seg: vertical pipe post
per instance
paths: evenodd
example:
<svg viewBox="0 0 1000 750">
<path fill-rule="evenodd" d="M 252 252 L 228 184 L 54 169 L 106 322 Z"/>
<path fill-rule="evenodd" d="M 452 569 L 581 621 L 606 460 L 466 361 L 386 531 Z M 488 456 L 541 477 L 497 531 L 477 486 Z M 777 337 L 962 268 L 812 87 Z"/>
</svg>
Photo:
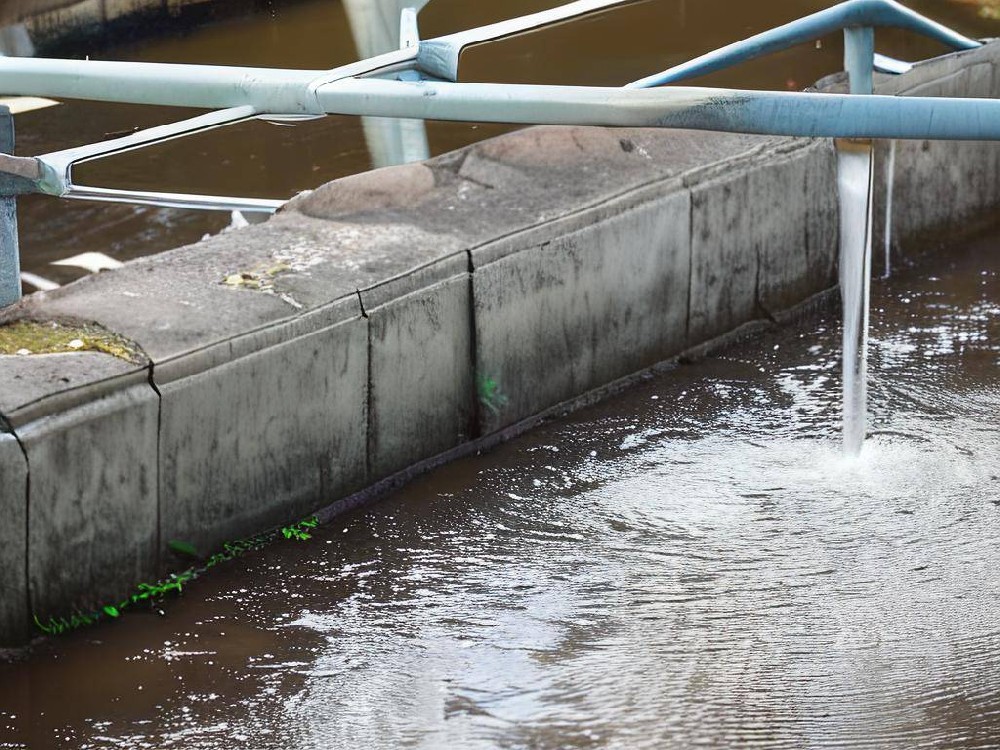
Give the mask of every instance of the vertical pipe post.
<svg viewBox="0 0 1000 750">
<path fill-rule="evenodd" d="M 21 296 L 21 290 L 16 203 L 16 199 L 13 195 L 0 194 L 0 308 L 17 302 Z M 0 152 L 12 155 L 14 148 L 14 132 L 13 117 L 8 107 L 0 107 Z"/>
<path fill-rule="evenodd" d="M 849 75 L 850 94 L 873 94 L 874 90 L 873 76 L 874 68 L 874 29 L 870 27 L 865 28 L 849 27 L 844 30 L 845 50 L 845 69 Z"/>
<path fill-rule="evenodd" d="M 844 451 L 849 456 L 859 456 L 865 439 L 867 408 L 867 358 L 872 245 L 873 145 L 871 140 L 840 140 L 836 143 L 838 162 L 838 186 L 840 205 L 840 279 L 844 319 L 843 348 L 843 429 Z M 874 33 L 873 28 L 847 28 L 845 32 L 845 68 L 849 74 L 851 95 L 869 95 L 873 93 Z"/>
</svg>

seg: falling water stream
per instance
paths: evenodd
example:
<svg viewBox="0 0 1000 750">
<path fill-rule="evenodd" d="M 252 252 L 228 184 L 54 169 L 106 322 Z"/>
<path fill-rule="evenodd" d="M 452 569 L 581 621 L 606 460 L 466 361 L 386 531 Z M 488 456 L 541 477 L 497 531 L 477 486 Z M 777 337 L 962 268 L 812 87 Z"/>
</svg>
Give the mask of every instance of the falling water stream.
<svg viewBox="0 0 1000 750">
<path fill-rule="evenodd" d="M 843 304 L 843 438 L 845 455 L 859 456 L 866 433 L 868 334 L 870 305 L 873 149 L 871 142 L 852 142 L 840 141 L 837 148 L 840 221 L 840 285 Z"/>
</svg>

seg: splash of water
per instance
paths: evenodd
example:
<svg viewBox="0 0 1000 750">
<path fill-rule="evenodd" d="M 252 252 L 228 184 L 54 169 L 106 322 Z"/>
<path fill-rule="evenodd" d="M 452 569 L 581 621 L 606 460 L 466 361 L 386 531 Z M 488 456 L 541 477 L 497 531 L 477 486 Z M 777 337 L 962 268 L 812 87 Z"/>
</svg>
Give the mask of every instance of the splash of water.
<svg viewBox="0 0 1000 750">
<path fill-rule="evenodd" d="M 867 395 L 867 354 L 872 246 L 872 182 L 873 151 L 871 142 L 840 141 L 837 145 L 838 169 L 838 191 L 840 210 L 840 281 L 843 304 L 843 438 L 845 455 L 856 456 L 860 454 L 865 439 Z"/>
</svg>

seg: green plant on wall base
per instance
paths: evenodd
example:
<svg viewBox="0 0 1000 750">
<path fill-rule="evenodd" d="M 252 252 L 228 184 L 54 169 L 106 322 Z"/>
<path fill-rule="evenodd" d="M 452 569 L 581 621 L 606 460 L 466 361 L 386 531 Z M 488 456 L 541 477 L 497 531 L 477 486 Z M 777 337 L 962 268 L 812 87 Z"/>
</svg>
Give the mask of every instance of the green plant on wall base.
<svg viewBox="0 0 1000 750">
<path fill-rule="evenodd" d="M 278 538 L 306 541 L 312 537 L 311 531 L 319 525 L 318 519 L 314 516 L 276 530 L 253 537 L 224 544 L 223 550 L 213 554 L 200 565 L 192 567 L 154 583 L 140 583 L 128 598 L 115 604 L 108 604 L 93 612 L 85 613 L 75 613 L 67 617 L 51 617 L 44 622 L 34 615 L 35 626 L 46 635 L 59 635 L 94 624 L 102 620 L 118 618 L 128 609 L 141 605 L 154 606 L 169 595 L 182 593 L 184 585 L 218 565 L 260 548 Z M 193 545 L 182 541 L 170 541 L 167 546 L 179 555 L 201 559 Z"/>
<path fill-rule="evenodd" d="M 490 412 L 495 417 L 499 416 L 502 409 L 508 404 L 508 399 L 506 395 L 502 393 L 501 389 L 497 380 L 490 376 L 481 375 L 477 377 L 477 393 L 480 404 Z"/>
<path fill-rule="evenodd" d="M 286 539 L 295 539 L 299 541 L 305 541 L 311 538 L 310 530 L 314 529 L 318 524 L 318 519 L 314 517 L 300 521 L 296 524 L 282 528 L 281 532 Z"/>
</svg>

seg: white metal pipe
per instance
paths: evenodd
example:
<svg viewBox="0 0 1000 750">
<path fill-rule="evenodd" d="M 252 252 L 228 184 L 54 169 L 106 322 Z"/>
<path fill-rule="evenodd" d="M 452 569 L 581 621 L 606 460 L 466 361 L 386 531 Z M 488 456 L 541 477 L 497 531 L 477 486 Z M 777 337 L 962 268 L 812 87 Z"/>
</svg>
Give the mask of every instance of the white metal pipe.
<svg viewBox="0 0 1000 750">
<path fill-rule="evenodd" d="M 69 71 L 66 61 L 2 58 L 0 62 L 0 89 L 14 93 L 33 92 L 59 97 L 73 96 L 123 102 L 215 108 L 249 106 L 259 112 L 281 114 L 323 113 L 448 120 L 543 124 L 669 127 L 799 136 L 985 140 L 1000 140 L 1000 104 L 997 100 L 875 96 L 859 97 L 831 94 L 753 91 L 685 87 L 633 90 L 623 88 L 399 81 L 376 78 L 340 77 L 346 69 L 371 70 L 374 60 L 317 75 L 312 71 L 100 62 L 72 64 L 76 72 Z M 384 63 L 400 65 L 410 50 L 380 56 Z"/>
<path fill-rule="evenodd" d="M 62 99 L 80 99 L 141 104 L 216 109 L 251 106 L 261 113 L 292 114 L 318 114 L 314 92 L 320 87 L 346 77 L 376 74 L 395 69 L 406 69 L 415 63 L 417 50 L 400 50 L 326 71 L 182 64 L 63 60 L 39 58 L 0 58 L 0 90 L 7 94 L 41 96 Z"/>
<path fill-rule="evenodd" d="M 239 211 L 245 213 L 273 213 L 287 201 L 281 200 L 157 192 L 147 191 L 125 190 L 80 186 L 74 186 L 61 197 L 69 199 L 92 201 L 146 205 L 171 208 L 225 211 Z"/>
<path fill-rule="evenodd" d="M 253 107 L 245 106 L 210 113 L 177 123 L 150 128 L 124 137 L 42 155 L 36 160 L 44 167 L 43 189 L 50 194 L 62 195 L 72 188 L 72 168 L 76 164 L 125 152 L 183 137 L 254 117 L 257 112 Z"/>
</svg>

